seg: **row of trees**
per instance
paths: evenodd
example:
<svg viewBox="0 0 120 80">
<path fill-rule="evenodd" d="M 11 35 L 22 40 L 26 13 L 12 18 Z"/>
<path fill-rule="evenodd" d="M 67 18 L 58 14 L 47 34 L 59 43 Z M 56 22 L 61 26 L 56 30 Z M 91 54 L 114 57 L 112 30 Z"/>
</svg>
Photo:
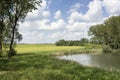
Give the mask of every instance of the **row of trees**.
<svg viewBox="0 0 120 80">
<path fill-rule="evenodd" d="M 72 41 L 71 39 L 71 41 L 69 40 L 67 41 L 63 39 L 56 42 L 55 45 L 60 46 L 80 46 L 84 45 L 84 44 L 89 42 L 92 43 L 102 44 L 109 47 L 109 48 L 114 49 L 120 49 L 120 14 L 119 16 L 115 16 L 111 17 L 104 21 L 104 23 L 95 25 L 90 27 L 88 34 L 91 36 L 92 36 L 90 40 L 89 40 L 85 38 L 84 38 L 80 40 L 76 40 Z"/>
<path fill-rule="evenodd" d="M 65 40 L 63 39 L 56 41 L 55 45 L 58 46 L 84 46 L 87 42 L 88 44 L 89 40 L 85 38 L 80 39 L 82 40 Z"/>
<path fill-rule="evenodd" d="M 113 49 L 120 49 L 120 15 L 118 16 L 114 16 L 106 20 L 105 20 L 103 24 L 100 24 L 92 26 L 91 27 L 89 31 L 89 35 L 93 36 L 91 39 L 93 42 L 100 43 L 108 46 Z"/>
<path fill-rule="evenodd" d="M 41 0 L 0 0 L 0 56 L 1 54 L 4 46 L 5 48 L 7 44 L 8 49 L 9 47 L 8 58 L 11 58 L 13 54 L 14 50 L 14 45 L 16 42 L 21 40 L 22 39 L 22 35 L 20 34 L 18 30 L 19 22 L 23 22 L 25 18 L 27 15 L 27 13 L 32 11 L 33 10 L 37 9 L 37 5 L 39 5 L 40 7 Z"/>
</svg>

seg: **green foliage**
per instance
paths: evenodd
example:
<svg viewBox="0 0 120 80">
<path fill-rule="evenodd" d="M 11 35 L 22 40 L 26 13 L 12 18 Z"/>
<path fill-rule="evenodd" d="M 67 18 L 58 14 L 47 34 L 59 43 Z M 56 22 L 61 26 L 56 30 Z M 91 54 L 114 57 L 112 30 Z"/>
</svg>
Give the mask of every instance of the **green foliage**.
<svg viewBox="0 0 120 80">
<path fill-rule="evenodd" d="M 110 46 L 106 45 L 104 45 L 102 51 L 104 53 L 111 53 L 112 52 L 112 48 Z"/>
<path fill-rule="evenodd" d="M 66 61 L 57 59 L 52 56 L 48 55 L 37 55 L 33 53 L 23 53 L 25 54 L 20 54 L 9 60 L 7 59 L 0 59 L 0 79 L 3 80 L 97 80 L 119 80 L 120 74 L 120 72 L 116 71 L 109 71 L 103 70 L 96 68 L 91 68 L 80 65 L 78 63 L 71 61 Z"/>
<path fill-rule="evenodd" d="M 13 45 L 17 43 L 17 41 L 18 41 L 22 40 L 22 36 L 19 32 L 18 29 L 19 23 L 24 21 L 24 20 L 27 15 L 27 13 L 32 12 L 32 10 L 36 10 L 38 5 L 39 6 L 40 6 L 41 0 L 0 0 L 0 53 L 1 53 L 2 49 L 1 45 L 2 47 L 3 43 L 8 45 L 9 43 L 10 47 L 9 45 L 9 50 L 8 57 L 11 58 L 12 56 L 12 50 L 14 47 Z"/>
<path fill-rule="evenodd" d="M 60 40 L 55 43 L 56 46 L 84 46 L 87 42 L 88 44 L 89 40 L 85 38 L 80 39 L 82 40 L 67 40 L 65 41 L 64 39 Z"/>
<path fill-rule="evenodd" d="M 81 42 L 81 46 L 84 46 L 87 42 L 88 44 L 89 40 L 85 38 L 83 38 L 79 41 Z"/>
<path fill-rule="evenodd" d="M 13 47 L 11 51 L 13 52 L 11 52 L 13 57 L 14 56 L 15 56 L 17 52 Z"/>
<path fill-rule="evenodd" d="M 4 21 L 6 12 L 7 11 L 3 9 L 5 8 L 4 4 L 1 3 L 4 1 L 0 1 L 0 57 L 2 54 L 2 47 L 3 49 L 2 44 L 3 38 L 3 34 L 5 30 L 5 25 Z"/>
<path fill-rule="evenodd" d="M 120 37 L 120 16 L 114 16 L 110 18 L 106 20 L 105 20 L 103 24 L 100 24 L 93 26 L 92 25 L 89 31 L 89 35 L 92 35 L 93 36 L 91 40 L 93 41 L 91 42 L 98 43 L 99 43 L 110 46 L 112 49 L 120 49 L 120 39 L 119 41 Z"/>
<path fill-rule="evenodd" d="M 56 56 L 50 55 L 54 53 L 55 54 L 57 53 L 55 52 L 64 51 L 69 51 L 69 53 L 74 53 L 75 48 L 76 49 L 81 50 L 79 49 L 84 49 L 84 47 L 76 46 L 57 46 L 50 44 L 19 44 L 18 46 L 17 44 L 16 50 L 17 50 L 19 54 L 15 55 L 12 59 L 7 59 L 6 57 L 2 58 L 0 58 L 0 80 L 119 80 L 120 74 L 120 72 L 118 71 L 108 71 L 96 68 L 92 68 L 83 66 L 73 61 L 61 60 L 57 59 Z M 87 48 L 91 46 L 89 45 L 91 44 L 87 45 Z M 80 52 L 75 52 L 78 53 Z M 96 46 L 95 48 L 97 48 Z M 99 45 L 98 46 L 99 48 Z"/>
<path fill-rule="evenodd" d="M 55 43 L 55 45 L 60 46 L 62 45 L 65 46 L 67 45 L 67 41 L 66 41 L 63 39 L 60 40 Z"/>
</svg>

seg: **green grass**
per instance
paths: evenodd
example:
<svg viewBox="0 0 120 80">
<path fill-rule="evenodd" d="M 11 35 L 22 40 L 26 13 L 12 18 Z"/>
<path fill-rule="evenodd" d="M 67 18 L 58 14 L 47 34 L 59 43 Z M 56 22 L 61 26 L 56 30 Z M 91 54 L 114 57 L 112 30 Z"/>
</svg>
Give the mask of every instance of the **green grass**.
<svg viewBox="0 0 120 80">
<path fill-rule="evenodd" d="M 46 54 L 51 54 L 51 52 L 65 51 L 75 50 L 82 49 L 85 47 L 77 46 L 56 46 L 52 44 L 45 44 L 47 45 L 43 44 L 30 44 L 24 45 L 26 44 L 20 44 L 22 45 L 17 45 L 16 49 L 18 53 L 32 53 L 43 54 L 41 55 L 48 53 Z"/>
<path fill-rule="evenodd" d="M 118 71 L 108 71 L 96 68 L 92 68 L 83 66 L 78 64 L 78 63 L 72 61 L 68 61 L 60 60 L 56 58 L 54 58 L 56 57 L 50 54 L 53 54 L 55 50 L 55 52 L 60 51 L 65 51 L 83 49 L 83 47 L 73 46 L 74 47 L 65 46 L 57 47 L 53 45 L 18 45 L 16 49 L 17 49 L 18 53 L 19 54 L 13 57 L 13 58 L 9 60 L 6 58 L 0 58 L 0 80 L 120 80 L 120 72 Z"/>
</svg>

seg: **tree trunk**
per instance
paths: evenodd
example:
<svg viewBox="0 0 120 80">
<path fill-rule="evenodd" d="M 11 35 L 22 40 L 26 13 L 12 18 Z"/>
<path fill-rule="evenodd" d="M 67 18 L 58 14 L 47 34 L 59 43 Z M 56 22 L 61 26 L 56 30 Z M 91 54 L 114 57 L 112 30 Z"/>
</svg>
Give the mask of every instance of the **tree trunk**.
<svg viewBox="0 0 120 80">
<path fill-rule="evenodd" d="M 14 40 L 15 30 L 16 24 L 15 24 L 12 31 L 12 35 L 10 45 L 9 49 L 8 58 L 11 58 L 12 56 L 13 44 Z"/>
<path fill-rule="evenodd" d="M 12 35 L 10 45 L 9 49 L 8 58 L 11 58 L 13 55 L 12 56 L 13 52 L 12 54 L 13 50 L 13 45 L 14 41 L 15 31 L 17 23 L 17 17 L 15 20 L 15 23 L 12 29 Z"/>
<path fill-rule="evenodd" d="M 3 45 L 2 46 L 3 38 L 3 29 L 4 31 L 3 26 L 4 28 L 3 18 L 0 22 L 0 58 L 2 55 L 2 47 Z"/>
<path fill-rule="evenodd" d="M 2 55 L 2 34 L 0 32 L 0 58 Z"/>
<path fill-rule="evenodd" d="M 11 15 L 9 18 L 13 26 L 12 27 L 11 42 L 10 43 L 9 49 L 8 58 L 11 58 L 13 55 L 13 45 L 14 41 L 15 31 L 17 25 L 18 17 L 20 16 L 17 16 L 17 10 L 18 10 L 16 6 L 16 11 L 15 18 L 14 22 L 12 18 L 11 17 Z"/>
</svg>

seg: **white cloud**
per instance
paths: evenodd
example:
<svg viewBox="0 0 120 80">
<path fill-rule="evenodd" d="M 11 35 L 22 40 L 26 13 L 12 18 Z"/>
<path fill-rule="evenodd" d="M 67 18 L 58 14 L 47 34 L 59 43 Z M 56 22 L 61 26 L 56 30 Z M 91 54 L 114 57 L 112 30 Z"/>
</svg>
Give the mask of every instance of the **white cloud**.
<svg viewBox="0 0 120 80">
<path fill-rule="evenodd" d="M 55 17 L 53 18 L 58 19 L 62 18 L 62 15 L 60 10 L 59 10 L 55 13 Z"/>
<path fill-rule="evenodd" d="M 71 20 L 75 21 L 79 21 L 92 22 L 98 22 L 102 20 L 103 16 L 102 3 L 102 1 L 98 0 L 95 0 L 91 1 L 88 5 L 88 10 L 85 14 L 78 12 L 77 8 L 76 10 L 75 8 L 73 12 L 72 11 L 69 18 L 70 22 Z M 70 10 L 71 12 L 71 9 Z"/>
<path fill-rule="evenodd" d="M 60 19 L 55 22 L 56 21 L 50 22 L 49 20 L 43 19 L 45 20 L 37 21 L 34 23 L 35 22 L 31 23 L 37 26 L 38 26 L 38 30 L 57 30 L 64 29 L 66 25 L 66 24 L 63 19 Z"/>
<path fill-rule="evenodd" d="M 50 30 L 62 30 L 66 28 L 64 27 L 68 24 L 65 23 L 63 19 L 60 19 L 56 21 L 51 22 L 47 19 L 42 19 L 44 20 L 40 20 L 29 22 L 30 21 L 26 22 L 25 22 L 21 25 L 20 26 L 20 31 L 24 32 L 27 31 L 38 31 L 47 30 L 45 31 Z"/>
<path fill-rule="evenodd" d="M 48 11 L 43 11 L 42 16 L 45 18 L 49 18 L 50 16 L 50 12 Z"/>
<path fill-rule="evenodd" d="M 82 19 L 83 19 L 83 17 L 82 13 L 78 13 L 77 11 L 73 12 L 72 12 L 69 18 L 69 19 L 74 21 L 78 21 Z"/>
<path fill-rule="evenodd" d="M 93 21 L 91 22 L 95 21 L 93 22 L 99 21 L 103 18 L 103 14 L 102 5 L 102 1 L 100 0 L 94 0 L 90 2 L 88 6 L 89 10 L 87 12 L 84 16 L 84 19 L 87 21 Z"/>
<path fill-rule="evenodd" d="M 57 32 L 52 34 L 51 38 L 52 38 L 56 41 L 60 39 L 71 40 L 78 40 L 84 37 L 87 37 L 86 33 L 82 32 L 73 32 L 66 31 L 62 32 Z"/>
<path fill-rule="evenodd" d="M 103 0 L 103 6 L 104 6 L 106 10 L 109 15 L 119 15 L 120 13 L 120 0 Z"/>
<path fill-rule="evenodd" d="M 55 13 L 55 17 L 53 17 L 57 20 L 55 21 L 50 21 L 49 19 L 50 15 L 50 11 L 49 11 L 45 9 L 46 7 L 46 2 L 43 3 L 43 8 L 41 9 L 40 7 L 38 11 L 37 10 L 32 13 L 29 14 L 28 17 L 29 18 L 31 19 L 29 20 L 25 22 L 20 26 L 20 30 L 22 34 L 24 34 L 23 36 L 24 38 L 22 42 L 36 42 L 40 40 L 45 41 L 45 39 L 47 40 L 48 38 L 52 38 L 53 41 L 60 39 L 66 39 L 70 40 L 70 39 L 74 40 L 79 39 L 83 37 L 87 36 L 87 32 L 92 23 L 85 22 L 81 22 L 81 20 L 84 20 L 84 15 L 81 13 L 80 13 L 76 11 L 80 8 L 80 4 L 74 4 L 76 5 L 72 6 L 72 9 L 77 10 L 70 13 L 72 14 L 69 16 L 68 23 L 65 22 L 63 18 L 62 20 L 62 14 L 60 10 L 59 10 Z M 47 35 L 49 34 L 43 31 L 45 31 L 50 32 L 51 30 L 51 34 Z M 85 15 L 90 14 L 89 10 Z M 33 19 L 35 19 L 32 21 L 30 20 Z M 34 15 L 34 16 L 32 15 L 33 13 Z M 38 18 L 36 19 L 33 18 Z M 91 4 L 90 6 L 92 6 Z"/>
<path fill-rule="evenodd" d="M 41 8 L 40 6 L 38 6 L 38 10 L 34 10 L 31 12 L 29 12 L 26 18 L 26 20 L 30 21 L 41 20 L 45 18 L 48 18 L 50 16 L 50 12 L 48 11 L 46 11 L 47 5 L 46 1 L 44 0 L 43 0 L 41 4 Z"/>
<path fill-rule="evenodd" d="M 44 34 L 39 32 L 40 33 L 36 32 L 32 32 L 34 33 L 27 33 L 24 35 L 22 36 L 24 37 L 21 43 L 36 43 L 43 42 L 44 44 L 44 37 L 45 35 Z M 36 35 L 38 36 L 35 36 Z"/>
<path fill-rule="evenodd" d="M 73 32 L 77 31 L 81 32 L 82 31 L 88 31 L 89 26 L 91 26 L 91 23 L 81 22 L 75 22 L 74 24 L 70 25 L 69 24 L 67 28 L 69 32 L 70 31 L 75 31 Z"/>
<path fill-rule="evenodd" d="M 80 3 L 77 3 L 73 5 L 70 10 L 69 13 L 71 13 L 75 11 L 80 9 L 81 5 Z"/>
<path fill-rule="evenodd" d="M 64 29 L 66 25 L 66 24 L 63 19 L 60 19 L 56 22 L 52 22 L 50 26 L 52 30 L 53 28 L 53 30 L 56 29 L 60 29 L 58 30 L 63 29 Z"/>
<path fill-rule="evenodd" d="M 38 10 L 36 10 L 28 14 L 28 15 L 25 22 L 22 24 L 20 24 L 20 31 L 23 35 L 23 43 L 38 43 L 55 42 L 57 40 L 61 39 L 72 40 L 76 40 L 80 39 L 84 37 L 88 37 L 87 32 L 88 31 L 90 26 L 93 25 L 100 23 L 102 23 L 104 19 L 106 19 L 107 18 L 103 16 L 104 11 L 108 13 L 109 15 L 107 17 L 113 15 L 115 15 L 120 14 L 120 1 L 118 0 L 110 0 L 112 1 L 106 0 L 94 0 L 90 1 L 90 2 L 87 7 L 88 7 L 88 9 L 83 15 L 83 13 L 79 11 L 82 5 L 83 4 L 77 3 L 75 5 L 71 6 L 71 9 L 69 11 L 69 15 L 67 17 L 67 22 L 66 19 L 62 17 L 62 13 L 63 14 L 59 9 L 58 11 L 53 13 L 53 19 L 50 12 L 51 12 L 47 6 L 51 4 L 51 0 L 48 1 L 50 2 L 46 2 L 46 0 L 43 0 L 42 7 L 38 7 Z M 104 7 L 105 10 L 103 10 Z"/>
</svg>

